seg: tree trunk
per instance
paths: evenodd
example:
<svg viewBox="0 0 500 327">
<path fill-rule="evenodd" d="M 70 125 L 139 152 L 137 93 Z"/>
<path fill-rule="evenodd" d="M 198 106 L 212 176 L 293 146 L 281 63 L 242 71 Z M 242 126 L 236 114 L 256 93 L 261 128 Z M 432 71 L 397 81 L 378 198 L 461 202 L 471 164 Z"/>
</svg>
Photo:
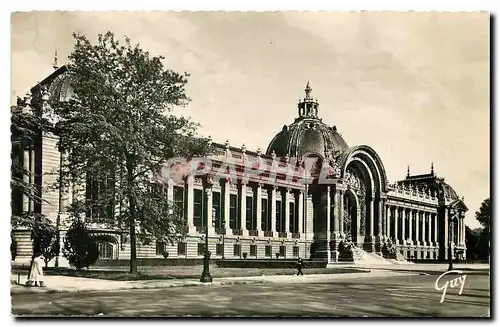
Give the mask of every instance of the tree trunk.
<svg viewBox="0 0 500 327">
<path fill-rule="evenodd" d="M 130 234 L 130 273 L 137 273 L 137 265 L 136 246 L 135 223 L 135 201 L 136 200 L 131 197 L 129 197 L 130 209 L 130 218 L 129 222 Z"/>
<path fill-rule="evenodd" d="M 137 259 L 135 226 L 136 220 L 136 201 L 134 192 L 133 187 L 133 176 L 134 172 L 133 165 L 130 159 L 127 159 L 127 167 L 128 195 L 130 215 L 129 220 L 130 242 L 130 273 L 137 274 Z"/>
</svg>

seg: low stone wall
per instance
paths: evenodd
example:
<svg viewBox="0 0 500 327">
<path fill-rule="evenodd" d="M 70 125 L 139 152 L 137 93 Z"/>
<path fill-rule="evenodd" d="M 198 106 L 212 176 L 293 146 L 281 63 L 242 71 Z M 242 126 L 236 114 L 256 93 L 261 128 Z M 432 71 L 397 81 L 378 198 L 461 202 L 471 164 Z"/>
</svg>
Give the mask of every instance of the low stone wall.
<svg viewBox="0 0 500 327">
<path fill-rule="evenodd" d="M 175 258 L 170 259 L 158 258 L 137 258 L 137 266 L 194 266 L 203 264 L 203 259 L 197 259 Z M 117 266 L 130 266 L 130 259 L 98 259 L 96 263 L 92 266 L 110 267 Z M 210 260 L 211 265 L 215 260 Z"/>
<path fill-rule="evenodd" d="M 276 259 L 274 260 L 247 259 L 239 260 L 226 259 L 224 260 L 216 260 L 215 262 L 218 267 L 229 268 L 272 268 L 276 269 L 285 268 L 296 268 L 297 260 Z M 303 260 L 304 268 L 325 268 L 327 263 L 323 261 L 307 261 Z"/>
</svg>

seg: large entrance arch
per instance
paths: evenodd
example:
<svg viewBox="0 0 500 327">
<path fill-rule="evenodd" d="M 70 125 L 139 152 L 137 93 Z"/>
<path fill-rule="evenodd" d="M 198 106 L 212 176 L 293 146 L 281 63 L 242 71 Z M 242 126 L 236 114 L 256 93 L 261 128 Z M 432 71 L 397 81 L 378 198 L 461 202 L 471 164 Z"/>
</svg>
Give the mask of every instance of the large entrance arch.
<svg viewBox="0 0 500 327">
<path fill-rule="evenodd" d="M 357 227 L 356 244 L 362 245 L 364 249 L 370 252 L 376 251 L 380 253 L 380 244 L 382 237 L 383 226 L 382 225 L 384 212 L 383 207 L 383 198 L 385 197 L 387 182 L 385 170 L 380 159 L 374 150 L 367 146 L 358 146 L 352 148 L 341 157 L 339 163 L 342 168 L 342 174 L 343 182 L 349 190 L 357 196 L 359 223 Z"/>
</svg>

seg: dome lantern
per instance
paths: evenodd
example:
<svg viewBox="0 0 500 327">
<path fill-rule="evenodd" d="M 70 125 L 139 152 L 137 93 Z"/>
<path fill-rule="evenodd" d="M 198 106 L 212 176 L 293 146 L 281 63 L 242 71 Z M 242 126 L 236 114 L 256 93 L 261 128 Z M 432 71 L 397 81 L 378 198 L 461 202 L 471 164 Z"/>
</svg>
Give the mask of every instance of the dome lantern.
<svg viewBox="0 0 500 327">
<path fill-rule="evenodd" d="M 314 100 L 311 95 L 312 89 L 310 85 L 309 80 L 306 85 L 305 92 L 305 97 L 304 99 L 299 101 L 298 106 L 298 113 L 299 117 L 309 117 L 318 118 L 318 112 L 319 104 L 318 99 Z"/>
<path fill-rule="evenodd" d="M 305 88 L 305 96 L 298 104 L 298 116 L 292 124 L 288 125 L 284 125 L 280 132 L 272 139 L 265 154 L 270 155 L 274 154 L 280 157 L 297 158 L 302 159 L 309 156 L 314 156 L 324 158 L 332 158 L 343 152 L 347 151 L 349 147 L 338 131 L 336 126 L 332 127 L 322 122 L 318 115 L 319 101 L 312 97 L 312 87 L 308 81 Z"/>
</svg>

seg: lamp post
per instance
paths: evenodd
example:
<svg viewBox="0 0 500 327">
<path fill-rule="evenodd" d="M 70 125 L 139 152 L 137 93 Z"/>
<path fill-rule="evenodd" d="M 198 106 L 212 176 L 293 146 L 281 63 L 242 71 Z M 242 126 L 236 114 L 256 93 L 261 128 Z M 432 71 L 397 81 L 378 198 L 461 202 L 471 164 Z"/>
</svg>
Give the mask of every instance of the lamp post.
<svg viewBox="0 0 500 327">
<path fill-rule="evenodd" d="M 206 283 L 207 282 L 212 282 L 212 278 L 210 274 L 209 267 L 210 252 L 208 250 L 208 224 L 205 224 L 205 240 L 204 253 L 203 266 L 203 270 L 202 274 L 200 278 L 200 282 Z M 205 191 L 206 197 L 209 198 L 211 194 L 211 189 L 207 188 Z"/>
</svg>

